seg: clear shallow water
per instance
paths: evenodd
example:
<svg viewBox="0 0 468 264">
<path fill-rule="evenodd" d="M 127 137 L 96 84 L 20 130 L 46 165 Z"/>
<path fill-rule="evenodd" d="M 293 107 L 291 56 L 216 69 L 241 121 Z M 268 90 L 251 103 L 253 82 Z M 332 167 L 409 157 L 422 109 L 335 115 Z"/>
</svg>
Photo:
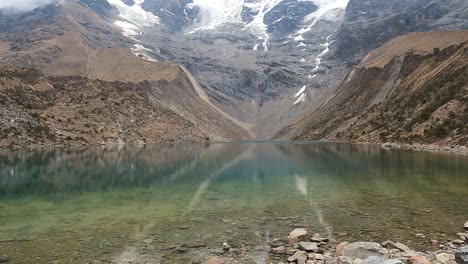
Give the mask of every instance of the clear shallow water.
<svg viewBox="0 0 468 264">
<path fill-rule="evenodd" d="M 223 242 L 228 241 L 233 247 L 242 248 L 252 263 L 265 263 L 268 257 L 263 246 L 271 239 L 286 236 L 296 225 L 303 225 L 312 233 L 318 232 L 340 240 L 396 240 L 429 250 L 428 239 L 451 239 L 468 218 L 468 159 L 456 156 L 396 150 L 389 151 L 373 146 L 321 143 L 302 144 L 280 143 L 239 144 L 127 146 L 119 149 L 96 149 L 18 153 L 3 153 L 0 157 L 0 255 L 12 257 L 12 263 L 84 263 L 95 260 L 119 263 L 190 263 L 204 260 L 207 256 L 219 253 Z M 188 246 L 189 252 L 181 253 L 173 249 L 184 244 Z M 415 233 L 424 233 L 428 238 L 423 240 L 415 238 Z M 154 239 L 152 243 L 145 243 L 144 239 Z"/>
</svg>

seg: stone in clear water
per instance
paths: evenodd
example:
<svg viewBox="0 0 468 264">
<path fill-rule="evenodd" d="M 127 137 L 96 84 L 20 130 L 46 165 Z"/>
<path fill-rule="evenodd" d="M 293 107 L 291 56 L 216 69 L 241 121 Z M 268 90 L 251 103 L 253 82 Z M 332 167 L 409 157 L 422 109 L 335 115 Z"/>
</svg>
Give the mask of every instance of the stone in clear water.
<svg viewBox="0 0 468 264">
<path fill-rule="evenodd" d="M 378 257 L 382 256 L 386 253 L 385 252 L 383 248 L 380 244 L 372 242 L 354 242 L 344 247 L 342 256 L 346 256 L 356 258 L 365 259 L 371 256 L 378 256 Z"/>
</svg>

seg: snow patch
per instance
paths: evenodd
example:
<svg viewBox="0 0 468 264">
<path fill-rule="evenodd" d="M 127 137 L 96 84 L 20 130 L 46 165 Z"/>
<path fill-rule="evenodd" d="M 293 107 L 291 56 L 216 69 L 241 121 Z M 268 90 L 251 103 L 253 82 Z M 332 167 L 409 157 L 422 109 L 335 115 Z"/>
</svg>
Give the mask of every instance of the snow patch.
<svg viewBox="0 0 468 264">
<path fill-rule="evenodd" d="M 115 21 L 114 24 L 122 30 L 122 35 L 131 39 L 135 41 L 139 41 L 134 37 L 141 34 L 141 27 L 148 27 L 152 26 L 156 24 L 160 24 L 160 18 L 149 12 L 143 10 L 142 5 L 145 0 L 135 0 L 133 6 L 129 6 L 120 0 L 107 0 L 107 2 L 117 8 L 119 12 L 119 16 L 120 20 Z M 131 49 L 132 53 L 136 56 L 140 57 L 148 61 L 156 62 L 156 60 L 150 56 L 140 51 L 153 51 L 139 44 L 135 44 Z"/>
<path fill-rule="evenodd" d="M 294 34 L 291 37 L 295 35 L 301 36 L 303 34 L 312 30 L 312 28 L 316 25 L 321 21 L 328 21 L 335 22 L 339 21 L 343 18 L 346 8 L 348 4 L 349 0 L 311 0 L 314 4 L 318 6 L 318 9 L 314 12 L 305 17 L 304 22 L 307 26 L 299 30 Z"/>
<path fill-rule="evenodd" d="M 138 31 L 137 33 L 138 27 L 128 22 L 122 21 L 115 21 L 114 24 L 120 28 L 121 28 L 122 32 L 123 35 L 130 38 L 134 36 L 139 35 Z"/>
<path fill-rule="evenodd" d="M 193 0 L 193 2 L 187 5 L 188 8 L 199 7 L 201 11 L 201 15 L 202 17 L 201 21 L 200 26 L 193 31 L 202 30 L 213 29 L 222 24 L 229 23 L 241 22 L 241 15 L 244 1 L 234 0 Z"/>
<path fill-rule="evenodd" d="M 267 26 L 264 22 L 264 18 L 267 13 L 271 11 L 274 7 L 283 0 L 262 0 L 254 3 L 245 3 L 245 7 L 246 6 L 258 13 L 257 14 L 250 23 L 246 25 L 244 29 L 248 29 L 249 30 L 260 39 L 263 40 L 262 45 L 265 51 L 268 51 L 269 40 L 270 36 L 267 32 Z"/>
<path fill-rule="evenodd" d="M 296 37 L 293 39 L 296 41 L 303 41 L 304 39 L 302 35 L 300 35 Z"/>
<path fill-rule="evenodd" d="M 306 44 L 302 42 L 298 45 L 296 46 L 299 47 L 307 47 L 307 44 Z"/>
<path fill-rule="evenodd" d="M 305 102 L 306 98 L 306 87 L 308 86 L 304 85 L 293 97 L 298 99 L 292 104 L 294 105 Z"/>
<path fill-rule="evenodd" d="M 146 51 L 152 51 L 151 49 L 147 48 L 140 44 L 134 44 L 134 47 L 131 49 L 137 51 L 141 50 Z"/>
<path fill-rule="evenodd" d="M 302 93 L 300 97 L 295 101 L 293 105 L 299 104 L 300 103 L 304 103 L 306 99 L 306 94 L 304 93 Z"/>
<path fill-rule="evenodd" d="M 315 68 L 311 71 L 313 72 L 317 71 L 319 68 L 321 63 L 322 57 L 330 51 L 329 49 L 329 45 L 330 45 L 329 41 L 332 35 L 330 35 L 326 37 L 327 42 L 321 44 L 322 47 L 325 47 L 325 49 L 319 54 L 315 60 L 316 64 Z"/>
<path fill-rule="evenodd" d="M 160 24 L 160 19 L 156 16 L 151 13 L 144 10 L 141 5 L 143 4 L 144 0 L 135 0 L 135 4 L 130 7 L 120 0 L 107 0 L 110 4 L 117 8 L 119 12 L 119 17 L 124 21 L 132 24 L 138 27 L 138 28 L 142 27 L 151 26 L 155 24 Z"/>
<path fill-rule="evenodd" d="M 306 86 L 305 84 L 293 97 L 296 98 L 298 97 L 305 92 Z"/>
<path fill-rule="evenodd" d="M 323 20 L 326 21 L 330 21 L 334 22 L 340 20 L 342 17 L 349 1 L 350 0 L 312 0 L 319 8 L 319 9 L 305 18 L 305 21 L 308 22 L 312 21 L 310 27 L 315 26 L 319 22 Z"/>
<path fill-rule="evenodd" d="M 148 61 L 155 62 L 159 62 L 150 56 L 146 54 L 142 53 L 132 53 L 136 56 Z"/>
</svg>

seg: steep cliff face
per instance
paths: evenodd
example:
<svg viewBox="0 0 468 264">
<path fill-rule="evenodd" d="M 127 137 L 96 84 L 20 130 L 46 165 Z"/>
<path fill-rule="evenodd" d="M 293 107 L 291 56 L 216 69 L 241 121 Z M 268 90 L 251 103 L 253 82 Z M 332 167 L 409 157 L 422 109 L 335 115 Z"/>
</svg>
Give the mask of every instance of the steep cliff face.
<svg viewBox="0 0 468 264">
<path fill-rule="evenodd" d="M 362 55 L 394 38 L 411 32 L 440 31 L 458 29 L 468 29 L 468 2 L 463 0 L 439 0 L 435 1 L 419 0 L 406 1 L 398 0 L 378 0 L 372 1 L 350 0 L 346 10 L 345 17 L 341 26 L 337 33 L 337 41 L 332 46 L 335 56 L 343 60 L 359 60 Z"/>
<path fill-rule="evenodd" d="M 317 140 L 321 139 L 354 142 L 373 142 L 432 143 L 446 145 L 467 145 L 468 135 L 467 119 L 468 113 L 468 31 L 450 32 L 416 33 L 400 37 L 369 53 L 363 61 L 351 71 L 329 100 L 322 104 L 320 108 L 301 119 L 277 136 L 290 137 L 300 140 Z"/>
<path fill-rule="evenodd" d="M 214 140 L 238 140 L 250 137 L 248 133 L 224 117 L 215 109 L 200 98 L 194 88 L 189 76 L 179 67 L 172 81 L 112 82 L 88 79 L 83 77 L 46 77 L 37 70 L 30 68 L 4 67 L 0 70 L 0 119 L 1 135 L 0 146 L 59 145 L 70 144 L 137 143 L 186 142 L 203 142 L 207 136 Z"/>
</svg>

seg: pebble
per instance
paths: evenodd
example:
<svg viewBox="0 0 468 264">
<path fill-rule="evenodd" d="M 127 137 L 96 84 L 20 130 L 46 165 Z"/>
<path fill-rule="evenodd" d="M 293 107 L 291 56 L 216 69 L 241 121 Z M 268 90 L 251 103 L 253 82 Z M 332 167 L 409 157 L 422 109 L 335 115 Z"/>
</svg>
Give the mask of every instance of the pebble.
<svg viewBox="0 0 468 264">
<path fill-rule="evenodd" d="M 224 264 L 225 262 L 224 260 L 219 257 L 210 257 L 203 263 L 206 264 Z"/>
<path fill-rule="evenodd" d="M 416 264 L 431 264 L 425 257 L 421 256 L 412 256 L 411 258 L 410 256 L 409 262 L 414 264 L 418 263 Z"/>
<path fill-rule="evenodd" d="M 189 252 L 189 249 L 185 247 L 178 247 L 174 250 L 179 253 L 185 253 Z"/>
<path fill-rule="evenodd" d="M 289 234 L 288 239 L 293 240 L 297 240 L 305 237 L 306 235 L 307 237 L 307 230 L 303 228 L 296 228 Z"/>
<path fill-rule="evenodd" d="M 396 248 L 404 252 L 411 252 L 412 250 L 407 246 L 399 242 L 397 242 L 396 244 L 395 242 L 395 246 L 394 244 L 395 248 Z"/>
<path fill-rule="evenodd" d="M 146 244 L 152 244 L 154 241 L 154 239 L 145 239 L 143 242 Z"/>
<path fill-rule="evenodd" d="M 0 256 L 0 263 L 5 263 L 10 261 L 11 259 L 8 257 L 4 256 Z"/>
<path fill-rule="evenodd" d="M 415 235 L 417 238 L 420 238 L 423 239 L 427 237 L 424 235 L 425 234 L 419 233 Z"/>
<path fill-rule="evenodd" d="M 464 228 L 464 229 L 468 231 L 468 220 L 466 223 L 465 221 Z"/>
<path fill-rule="evenodd" d="M 315 233 L 310 240 L 314 242 L 326 242 L 330 240 L 328 238 L 324 238 L 319 235 L 321 234 Z"/>
<path fill-rule="evenodd" d="M 311 252 L 309 251 L 317 252 L 318 250 L 318 244 L 315 242 L 303 242 L 299 243 L 299 248 L 306 251 Z"/>
<path fill-rule="evenodd" d="M 446 263 L 450 261 L 455 258 L 454 256 L 446 253 L 441 253 L 436 255 L 436 258 L 439 262 Z"/>
<path fill-rule="evenodd" d="M 283 246 L 278 246 L 280 247 L 273 248 L 272 251 L 273 253 L 278 254 L 282 254 L 286 253 L 286 248 Z"/>
<path fill-rule="evenodd" d="M 290 256 L 288 259 L 289 262 L 292 262 L 297 261 L 298 264 L 305 264 L 305 263 L 307 260 L 308 254 L 304 251 L 299 250 L 295 252 L 294 255 Z"/>
<path fill-rule="evenodd" d="M 468 239 L 468 233 L 457 233 L 457 234 L 460 238 L 461 239 L 467 241 Z"/>
</svg>

